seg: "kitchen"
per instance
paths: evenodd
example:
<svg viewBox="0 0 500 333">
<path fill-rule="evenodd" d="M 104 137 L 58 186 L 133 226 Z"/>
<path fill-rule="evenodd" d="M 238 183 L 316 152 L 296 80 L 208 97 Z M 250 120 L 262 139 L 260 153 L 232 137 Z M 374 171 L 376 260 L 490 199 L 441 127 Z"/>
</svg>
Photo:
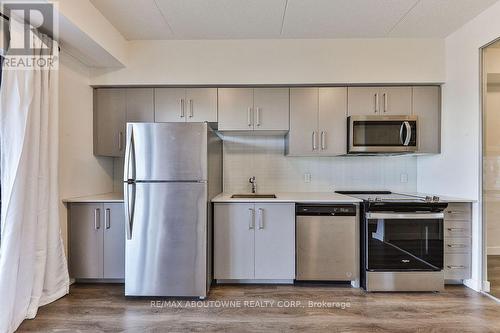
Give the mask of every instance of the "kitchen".
<svg viewBox="0 0 500 333">
<path fill-rule="evenodd" d="M 462 298 L 462 307 L 478 301 L 482 312 L 495 309 L 496 303 L 483 294 L 478 229 L 479 200 L 471 183 L 475 174 L 457 170 L 469 157 L 466 144 L 457 158 L 453 142 L 468 137 L 466 116 L 450 121 L 450 66 L 444 37 L 431 35 L 420 38 L 405 31 L 410 23 L 403 21 L 400 31 L 391 38 L 357 38 L 346 33 L 343 39 L 333 39 L 328 15 L 323 18 L 324 34 L 296 30 L 306 6 L 294 1 L 273 1 L 269 16 L 287 14 L 280 29 L 294 38 L 272 39 L 265 34 L 275 29 L 264 17 L 260 31 L 247 32 L 244 39 L 241 25 L 230 37 L 222 37 L 220 24 L 199 12 L 205 5 L 193 2 L 183 7 L 175 1 L 160 1 L 163 12 L 177 12 L 166 20 L 178 30 L 176 39 L 158 25 L 154 33 L 135 21 L 133 30 L 127 26 L 128 15 L 111 15 L 117 8 L 113 1 L 93 1 L 70 5 L 61 2 L 60 12 L 95 42 L 91 45 L 76 45 L 81 35 L 67 35 L 61 46 L 59 102 L 59 213 L 71 287 L 60 303 L 87 305 L 86 295 L 107 295 L 121 309 L 138 306 L 149 314 L 132 316 L 147 329 L 196 330 L 187 323 L 172 324 L 171 304 L 149 305 L 163 297 L 190 297 L 186 302 L 259 302 L 273 300 L 272 315 L 260 327 L 258 319 L 246 320 L 250 330 L 289 329 L 312 323 L 299 320 L 302 307 L 321 317 L 324 327 L 368 331 L 378 323 L 368 320 L 365 327 L 349 322 L 334 323 L 345 312 L 324 310 L 363 311 L 362 296 L 376 303 L 391 299 L 399 305 L 416 290 L 415 302 L 431 302 L 445 308 L 446 297 Z M 57 302 L 40 308 L 34 321 L 24 321 L 19 330 L 62 328 L 56 311 L 64 309 Z M 79 330 L 127 329 L 110 310 L 101 309 L 107 316 L 65 321 Z M 235 321 L 251 305 L 225 309 L 231 313 L 219 323 L 184 304 L 178 311 L 215 329 L 225 328 L 224 320 Z M 456 318 L 468 330 L 499 324 L 487 315 L 488 324 L 480 324 L 472 313 Z M 207 31 L 194 33 L 180 18 L 189 9 Z M 467 20 L 441 34 L 449 35 L 483 11 L 488 15 L 499 9 L 484 4 Z M 109 30 L 105 36 L 81 19 L 90 14 Z M 387 316 L 397 310 L 392 306 L 386 316 L 386 330 L 401 330 L 402 320 L 392 320 Z M 161 311 L 162 323 L 146 324 L 152 311 Z M 401 5 L 391 8 L 402 13 L 384 20 L 396 23 L 406 9 Z M 159 23 L 155 7 L 145 6 L 153 22 Z M 314 8 L 317 19 L 321 19 L 320 8 L 334 8 L 325 3 Z M 436 315 L 435 320 L 446 330 L 445 316 Z M 221 309 L 213 305 L 208 314 L 216 315 Z M 241 4 L 249 16 L 255 8 Z M 105 299 L 92 299 L 100 309 Z M 238 9 L 224 3 L 224 8 L 240 13 Z M 461 120 L 463 127 L 450 126 Z M 131 1 L 129 10 L 139 7 Z"/>
</svg>

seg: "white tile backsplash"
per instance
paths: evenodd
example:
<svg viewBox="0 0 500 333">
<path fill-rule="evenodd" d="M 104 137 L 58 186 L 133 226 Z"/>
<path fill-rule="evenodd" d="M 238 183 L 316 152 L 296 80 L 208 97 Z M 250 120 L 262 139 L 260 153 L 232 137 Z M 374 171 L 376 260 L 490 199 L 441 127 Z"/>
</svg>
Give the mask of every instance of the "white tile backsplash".
<svg viewBox="0 0 500 333">
<path fill-rule="evenodd" d="M 288 157 L 284 155 L 285 138 L 278 136 L 231 136 L 225 135 L 223 160 L 224 166 L 224 191 L 232 193 L 246 193 L 250 191 L 250 185 L 248 179 L 252 176 L 257 176 L 257 192 L 304 192 L 365 189 L 377 189 L 407 192 L 416 192 L 416 156 L 382 156 L 318 157 Z M 123 192 L 123 158 L 114 158 L 114 192 Z M 311 174 L 310 182 L 305 181 L 305 173 Z M 407 182 L 401 182 L 402 174 L 406 174 Z"/>
<path fill-rule="evenodd" d="M 254 175 L 257 179 L 257 186 L 258 192 L 304 192 L 358 189 L 385 189 L 395 191 L 416 192 L 416 156 L 373 156 L 325 157 L 288 157 L 284 155 L 285 138 L 277 136 L 242 136 L 224 135 L 224 191 L 232 193 L 244 193 L 250 191 L 249 178 Z M 304 181 L 307 173 L 311 175 L 310 182 Z M 401 182 L 402 177 L 407 182 Z"/>
</svg>

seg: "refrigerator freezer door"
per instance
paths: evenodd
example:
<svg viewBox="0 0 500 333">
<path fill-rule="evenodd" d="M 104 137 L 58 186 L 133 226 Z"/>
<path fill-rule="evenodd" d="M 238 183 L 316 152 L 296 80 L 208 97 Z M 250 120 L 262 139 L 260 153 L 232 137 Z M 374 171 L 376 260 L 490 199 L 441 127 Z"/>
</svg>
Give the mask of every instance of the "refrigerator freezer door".
<svg viewBox="0 0 500 333">
<path fill-rule="evenodd" d="M 206 196 L 207 184 L 182 182 L 178 183 L 147 183 L 125 184 L 125 186 L 135 186 L 134 212 L 130 238 L 126 240 L 125 291 L 125 296 L 180 296 L 205 297 L 207 292 L 207 200 Z"/>
<path fill-rule="evenodd" d="M 131 179 L 138 181 L 203 181 L 207 179 L 207 123 L 127 123 L 127 142 L 124 173 L 124 181 Z"/>
</svg>

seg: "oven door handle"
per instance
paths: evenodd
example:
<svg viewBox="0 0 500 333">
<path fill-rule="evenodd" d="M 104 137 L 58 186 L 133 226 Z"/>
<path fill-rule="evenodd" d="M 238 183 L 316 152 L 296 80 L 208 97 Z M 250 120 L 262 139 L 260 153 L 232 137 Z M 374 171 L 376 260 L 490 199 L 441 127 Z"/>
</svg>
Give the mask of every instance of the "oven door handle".
<svg viewBox="0 0 500 333">
<path fill-rule="evenodd" d="M 444 213 L 366 213 L 366 218 L 369 219 L 444 219 Z"/>
</svg>

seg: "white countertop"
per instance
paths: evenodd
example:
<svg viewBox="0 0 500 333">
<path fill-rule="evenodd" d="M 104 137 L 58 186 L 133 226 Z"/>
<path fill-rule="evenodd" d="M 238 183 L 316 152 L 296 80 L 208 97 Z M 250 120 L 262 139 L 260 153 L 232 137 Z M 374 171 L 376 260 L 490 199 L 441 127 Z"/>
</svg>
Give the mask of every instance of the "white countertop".
<svg viewBox="0 0 500 333">
<path fill-rule="evenodd" d="M 282 202 L 297 203 L 357 203 L 362 201 L 352 197 L 331 192 L 282 192 L 280 193 L 274 193 L 277 198 L 273 199 L 265 198 L 267 199 L 257 198 L 231 198 L 233 193 L 223 193 L 215 197 L 212 202 L 216 203 L 261 202 L 271 202 L 278 203 Z"/>
<path fill-rule="evenodd" d="M 124 201 L 123 197 L 123 193 L 113 192 L 111 193 L 99 194 L 79 197 L 67 198 L 63 199 L 64 204 L 65 203 L 94 203 L 98 202 L 105 203 L 121 203 Z"/>
<path fill-rule="evenodd" d="M 275 202 L 316 203 L 357 203 L 362 201 L 353 197 L 352 197 L 331 192 L 280 192 L 278 193 L 273 193 L 278 197 L 274 199 L 264 198 L 231 198 L 233 193 L 222 193 L 216 196 L 211 202 L 218 203 L 231 202 L 235 203 L 254 202 Z M 63 202 L 68 203 L 93 203 L 97 202 L 110 203 L 120 203 L 124 201 L 123 197 L 123 193 L 114 192 L 110 193 L 100 194 L 86 196 L 67 198 L 63 199 Z M 450 203 L 457 202 L 475 202 L 477 200 L 438 195 L 441 201 Z M 402 194 L 423 197 L 427 195 L 434 195 L 436 194 L 396 192 Z"/>
</svg>

